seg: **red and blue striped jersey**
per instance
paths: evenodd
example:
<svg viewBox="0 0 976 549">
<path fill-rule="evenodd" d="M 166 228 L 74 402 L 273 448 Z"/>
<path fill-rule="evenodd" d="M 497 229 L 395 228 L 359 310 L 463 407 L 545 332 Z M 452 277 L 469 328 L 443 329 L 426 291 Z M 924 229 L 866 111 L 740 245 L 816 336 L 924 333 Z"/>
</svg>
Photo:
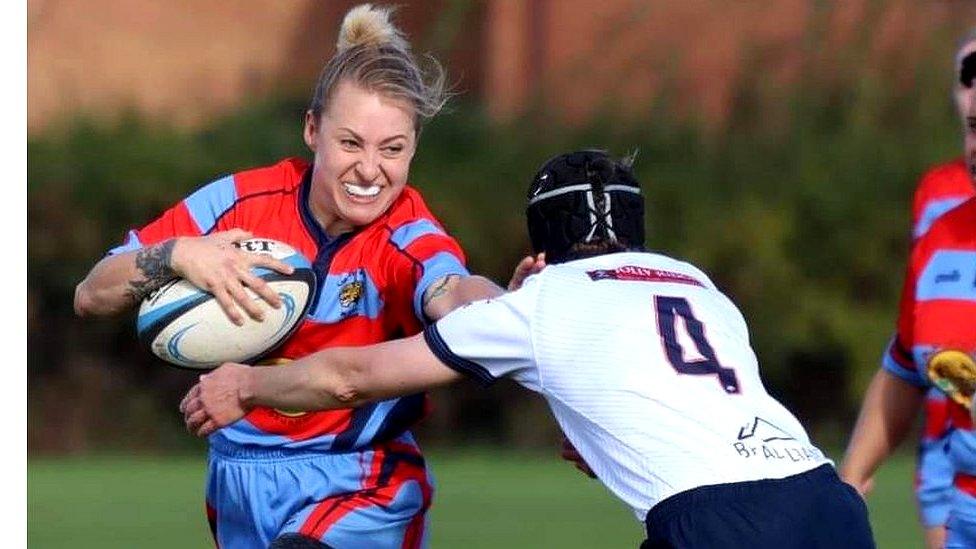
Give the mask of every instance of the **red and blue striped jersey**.
<svg viewBox="0 0 976 549">
<path fill-rule="evenodd" d="M 924 406 L 924 420 L 918 450 L 915 487 L 922 524 L 928 527 L 947 523 L 953 473 L 944 450 L 946 436 L 949 430 L 949 411 L 947 397 L 934 386 L 926 394 Z M 965 159 L 961 157 L 952 161 L 937 165 L 928 170 L 921 178 L 914 194 L 912 208 L 912 242 L 922 237 L 939 217 L 957 206 L 976 193 L 976 186 L 972 184 Z"/>
<path fill-rule="evenodd" d="M 930 357 L 943 350 L 958 350 L 976 357 L 976 196 L 941 216 L 915 245 L 911 258 L 902 293 L 896 337 L 886 357 L 886 369 L 910 383 L 923 387 L 930 386 L 925 370 Z M 974 436 L 968 411 L 952 401 L 947 404 L 952 430 L 950 434 L 949 455 L 958 483 L 959 475 L 976 475 L 976 453 L 973 449 Z"/>
<path fill-rule="evenodd" d="M 897 325 L 897 334 L 886 356 L 886 369 L 908 382 L 924 387 L 929 384 L 924 370 L 928 359 L 934 351 L 950 348 L 970 353 L 976 350 L 976 239 L 976 198 L 972 198 L 939 218 L 925 235 L 915 244 L 903 287 Z"/>
<path fill-rule="evenodd" d="M 196 191 L 141 229 L 130 231 L 125 243 L 109 253 L 118 253 L 150 245 L 178 236 L 197 236 L 241 227 L 257 236 L 287 243 L 311 259 L 319 283 L 313 303 L 300 327 L 268 360 L 280 362 L 296 359 L 327 347 L 367 345 L 414 334 L 423 328 L 422 296 L 432 283 L 449 274 L 466 275 L 465 259 L 459 244 L 448 235 L 414 188 L 408 186 L 381 217 L 353 232 L 330 238 L 310 213 L 308 199 L 312 169 L 307 162 L 292 157 L 271 166 L 244 171 L 217 180 Z M 420 394 L 367 405 L 357 409 L 299 413 L 260 408 L 251 411 L 244 419 L 212 435 L 211 443 L 338 452 L 362 448 L 401 434 L 425 414 L 426 396 Z"/>
<path fill-rule="evenodd" d="M 921 177 L 913 197 L 912 212 L 912 229 L 913 243 L 926 234 L 938 218 L 976 194 L 976 186 L 972 183 L 965 160 L 961 157 L 952 161 L 937 165 L 930 169 Z M 948 412 L 944 395 L 936 390 L 931 390 L 927 396 L 925 406 L 925 424 L 922 433 L 922 445 L 940 440 L 948 427 Z M 897 357 L 905 355 L 903 351 L 896 348 L 897 337 L 892 337 L 882 359 L 883 368 L 899 376 L 904 369 L 900 367 Z M 925 482 L 921 477 L 925 471 L 919 471 L 917 481 L 921 485 Z"/>
<path fill-rule="evenodd" d="M 968 168 L 964 159 L 961 157 L 952 161 L 934 166 L 925 173 L 920 180 L 913 197 L 912 214 L 913 241 L 925 234 L 934 222 L 942 215 L 976 194 L 976 188 L 971 179 Z"/>
</svg>

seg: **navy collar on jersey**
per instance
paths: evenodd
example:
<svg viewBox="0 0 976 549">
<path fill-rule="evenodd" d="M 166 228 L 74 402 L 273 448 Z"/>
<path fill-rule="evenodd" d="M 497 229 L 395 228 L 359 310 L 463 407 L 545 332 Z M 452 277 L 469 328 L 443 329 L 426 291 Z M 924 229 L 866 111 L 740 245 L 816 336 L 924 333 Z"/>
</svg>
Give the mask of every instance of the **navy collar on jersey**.
<svg viewBox="0 0 976 549">
<path fill-rule="evenodd" d="M 314 169 L 314 164 L 310 164 L 303 175 L 300 185 L 299 198 L 299 211 L 303 222 L 318 246 L 320 256 L 323 249 L 327 249 L 333 247 L 337 247 L 350 238 L 358 230 L 354 230 L 347 233 L 343 233 L 334 237 L 330 237 L 314 215 L 310 207 L 310 200 L 312 180 L 312 176 Z"/>
<path fill-rule="evenodd" d="M 299 202 L 298 207 L 301 219 L 309 233 L 315 241 L 317 249 L 316 255 L 313 261 L 313 270 L 316 274 L 317 286 L 310 311 L 316 310 L 324 283 L 327 277 L 332 259 L 341 247 L 348 242 L 357 231 L 343 233 L 334 237 L 329 237 L 312 212 L 309 205 L 309 201 L 313 169 L 314 165 L 309 165 L 302 177 L 298 198 Z"/>
</svg>

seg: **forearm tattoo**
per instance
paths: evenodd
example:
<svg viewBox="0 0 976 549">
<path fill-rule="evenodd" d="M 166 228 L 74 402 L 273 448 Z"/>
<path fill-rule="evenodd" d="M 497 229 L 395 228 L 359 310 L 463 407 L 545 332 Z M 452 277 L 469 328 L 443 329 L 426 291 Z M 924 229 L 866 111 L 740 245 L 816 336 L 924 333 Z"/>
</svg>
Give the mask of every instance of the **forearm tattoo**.
<svg viewBox="0 0 976 549">
<path fill-rule="evenodd" d="M 129 281 L 128 293 L 134 302 L 139 302 L 152 292 L 177 276 L 171 266 L 172 253 L 177 239 L 170 239 L 160 244 L 143 249 L 137 252 L 135 260 L 136 267 L 142 277 Z"/>
<path fill-rule="evenodd" d="M 423 307 L 425 308 L 436 298 L 446 293 L 449 289 L 449 284 L 452 280 L 459 279 L 461 275 L 454 274 L 446 276 L 433 286 L 426 291 L 423 301 Z"/>
</svg>

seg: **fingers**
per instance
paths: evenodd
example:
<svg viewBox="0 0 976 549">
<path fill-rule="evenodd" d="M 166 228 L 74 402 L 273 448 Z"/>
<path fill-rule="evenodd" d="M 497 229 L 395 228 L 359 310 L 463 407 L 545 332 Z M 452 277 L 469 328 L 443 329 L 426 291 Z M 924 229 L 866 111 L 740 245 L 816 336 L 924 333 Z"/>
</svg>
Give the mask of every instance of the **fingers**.
<svg viewBox="0 0 976 549">
<path fill-rule="evenodd" d="M 541 252 L 535 256 L 527 256 L 522 259 L 516 267 L 508 287 L 509 291 L 517 290 L 529 276 L 537 274 L 543 270 L 546 266 L 545 253 Z"/>
<path fill-rule="evenodd" d="M 517 290 L 528 275 L 534 263 L 534 259 L 530 256 L 526 256 L 517 264 L 507 288 L 510 291 Z"/>
<path fill-rule="evenodd" d="M 241 280 L 244 285 L 249 288 L 262 299 L 274 308 L 280 308 L 281 304 L 281 297 L 268 285 L 266 281 L 255 275 L 248 272 L 241 274 Z"/>
<path fill-rule="evenodd" d="M 192 434 L 199 437 L 205 437 L 213 433 L 220 427 L 213 418 L 207 416 L 205 412 L 201 411 L 191 416 L 187 417 L 185 421 L 186 425 L 187 431 Z"/>
<path fill-rule="evenodd" d="M 209 290 L 214 296 L 226 315 L 234 324 L 239 326 L 243 324 L 243 318 L 236 305 L 234 299 L 226 288 L 222 286 L 217 286 Z"/>
<path fill-rule="evenodd" d="M 208 434 L 217 428 L 212 419 L 204 408 L 200 395 L 201 389 L 198 383 L 190 391 L 181 403 L 180 409 L 183 413 L 185 426 L 188 432 L 200 436 L 206 436 L 201 433 L 208 424 L 213 425 Z"/>
<path fill-rule="evenodd" d="M 231 279 L 228 283 L 227 289 L 234 301 L 253 319 L 259 322 L 263 320 L 264 316 L 261 305 L 258 301 L 253 299 L 244 288 L 240 280 Z"/>
<path fill-rule="evenodd" d="M 184 397 L 181 402 L 179 408 L 180 412 L 185 413 L 189 404 L 192 400 L 197 399 L 199 396 L 201 388 L 199 384 L 195 384 L 188 392 Z"/>
<path fill-rule="evenodd" d="M 536 256 L 535 269 L 532 274 L 535 274 L 541 271 L 546 265 L 546 256 L 545 252 L 541 252 Z"/>
<path fill-rule="evenodd" d="M 199 437 L 204 438 L 215 432 L 216 430 L 220 428 L 214 420 L 210 419 L 201 424 L 194 434 Z"/>
<path fill-rule="evenodd" d="M 295 271 L 293 266 L 264 253 L 249 254 L 250 265 L 259 266 L 268 268 L 283 274 L 291 274 Z"/>
<path fill-rule="evenodd" d="M 200 427 L 206 422 L 211 419 L 205 410 L 201 409 L 191 413 L 185 413 L 184 418 L 185 424 L 188 432 L 195 434 Z"/>
</svg>

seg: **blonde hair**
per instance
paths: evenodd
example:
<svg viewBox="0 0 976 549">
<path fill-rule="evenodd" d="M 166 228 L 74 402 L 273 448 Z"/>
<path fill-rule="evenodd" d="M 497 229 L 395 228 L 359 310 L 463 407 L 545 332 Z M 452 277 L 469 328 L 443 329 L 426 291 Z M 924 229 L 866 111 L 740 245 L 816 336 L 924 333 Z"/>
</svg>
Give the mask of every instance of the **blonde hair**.
<svg viewBox="0 0 976 549">
<path fill-rule="evenodd" d="M 403 34 L 391 21 L 392 8 L 362 4 L 349 10 L 342 21 L 337 44 L 337 51 L 324 67 L 319 77 L 309 108 L 315 117 L 319 119 L 327 107 L 338 84 L 347 79 L 364 88 L 394 98 L 404 100 L 413 106 L 415 130 L 419 132 L 423 122 L 437 114 L 449 98 L 445 90 L 445 72 L 434 57 L 426 56 L 427 68 L 422 67 L 412 53 L 410 45 Z"/>
</svg>

